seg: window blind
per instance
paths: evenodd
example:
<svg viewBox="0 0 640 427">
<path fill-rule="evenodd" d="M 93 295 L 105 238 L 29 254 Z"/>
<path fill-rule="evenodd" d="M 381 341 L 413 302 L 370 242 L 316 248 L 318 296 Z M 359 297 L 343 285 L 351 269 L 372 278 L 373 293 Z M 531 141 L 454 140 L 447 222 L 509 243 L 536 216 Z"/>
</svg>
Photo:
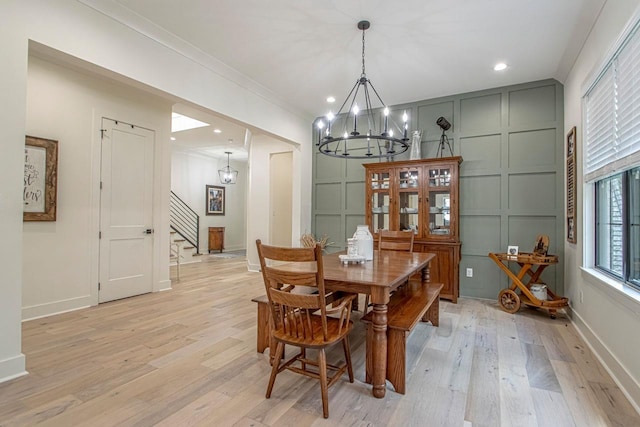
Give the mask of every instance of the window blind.
<svg viewBox="0 0 640 427">
<path fill-rule="evenodd" d="M 596 180 L 625 169 L 640 162 L 640 34 L 636 26 L 608 64 L 598 80 L 585 97 L 586 115 L 586 149 L 584 178 L 588 182 Z"/>
</svg>

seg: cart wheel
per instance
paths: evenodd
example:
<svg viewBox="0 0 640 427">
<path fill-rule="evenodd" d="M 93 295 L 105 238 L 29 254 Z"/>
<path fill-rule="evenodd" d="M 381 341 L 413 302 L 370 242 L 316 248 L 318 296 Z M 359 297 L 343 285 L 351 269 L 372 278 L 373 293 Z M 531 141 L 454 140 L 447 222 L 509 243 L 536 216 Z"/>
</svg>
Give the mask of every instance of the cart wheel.
<svg viewBox="0 0 640 427">
<path fill-rule="evenodd" d="M 517 312 L 520 308 L 521 304 L 521 301 L 518 295 L 513 290 L 509 289 L 504 289 L 499 292 L 498 301 L 504 311 L 512 314 Z"/>
</svg>

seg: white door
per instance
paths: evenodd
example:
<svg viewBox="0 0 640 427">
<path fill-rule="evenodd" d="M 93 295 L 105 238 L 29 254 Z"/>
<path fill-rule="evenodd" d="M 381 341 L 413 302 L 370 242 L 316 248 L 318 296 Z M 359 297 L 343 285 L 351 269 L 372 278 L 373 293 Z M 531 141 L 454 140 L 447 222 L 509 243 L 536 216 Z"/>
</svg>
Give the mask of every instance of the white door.
<svg viewBox="0 0 640 427">
<path fill-rule="evenodd" d="M 271 154 L 270 159 L 270 207 L 271 211 L 270 226 L 270 245 L 283 246 L 287 247 L 292 246 L 292 202 L 293 180 L 293 152 L 285 152 Z"/>
<path fill-rule="evenodd" d="M 154 132 L 140 127 L 103 118 L 102 123 L 100 233 L 99 284 L 99 303 L 151 292 L 152 290 L 153 234 L 152 228 Z"/>
</svg>

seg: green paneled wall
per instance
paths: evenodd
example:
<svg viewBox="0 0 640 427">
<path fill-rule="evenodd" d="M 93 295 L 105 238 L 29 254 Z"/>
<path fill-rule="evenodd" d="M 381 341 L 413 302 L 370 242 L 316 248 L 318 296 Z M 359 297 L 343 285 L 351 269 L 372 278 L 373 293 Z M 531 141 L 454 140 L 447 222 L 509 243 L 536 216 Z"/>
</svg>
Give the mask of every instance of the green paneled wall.
<svg viewBox="0 0 640 427">
<path fill-rule="evenodd" d="M 441 131 L 434 121 L 442 115 L 454 125 L 447 133 L 456 155 L 462 155 L 460 188 L 462 259 L 460 266 L 460 295 L 465 296 L 495 299 L 500 289 L 509 286 L 506 277 L 486 255 L 490 252 L 504 252 L 508 245 L 518 245 L 521 251 L 532 251 L 537 234 L 547 234 L 550 238 L 550 253 L 559 255 L 560 263 L 547 269 L 542 276 L 544 280 L 556 293 L 563 294 L 563 247 L 564 235 L 563 88 L 555 79 L 405 104 L 391 109 L 399 115 L 405 108 L 410 115 L 411 129 L 422 129 L 422 157 L 429 158 L 436 157 Z M 334 243 L 328 251 L 342 250 L 358 224 L 364 224 L 364 169 L 361 161 L 331 158 L 316 152 L 314 161 L 312 222 L 313 232 L 319 236 L 327 234 Z M 474 268 L 474 277 L 466 278 L 466 268 Z M 406 153 L 395 160 L 409 159 Z"/>
</svg>

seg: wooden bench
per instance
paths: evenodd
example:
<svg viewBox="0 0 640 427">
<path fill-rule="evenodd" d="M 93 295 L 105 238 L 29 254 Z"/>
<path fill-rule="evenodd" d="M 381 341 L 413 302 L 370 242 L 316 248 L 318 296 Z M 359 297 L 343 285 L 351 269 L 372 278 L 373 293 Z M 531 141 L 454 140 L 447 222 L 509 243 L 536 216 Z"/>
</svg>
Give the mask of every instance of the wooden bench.
<svg viewBox="0 0 640 427">
<path fill-rule="evenodd" d="M 388 307 L 387 316 L 388 320 L 387 337 L 387 361 L 386 378 L 393 385 L 396 392 L 405 394 L 406 382 L 406 341 L 411 331 L 419 321 L 430 321 L 434 327 L 439 325 L 439 296 L 444 284 L 429 283 L 425 284 L 415 281 L 411 281 L 406 285 L 402 287 L 392 294 Z M 367 324 L 366 353 L 366 381 L 371 384 L 372 360 L 372 352 L 373 326 L 372 322 L 373 310 L 360 319 Z"/>
</svg>

